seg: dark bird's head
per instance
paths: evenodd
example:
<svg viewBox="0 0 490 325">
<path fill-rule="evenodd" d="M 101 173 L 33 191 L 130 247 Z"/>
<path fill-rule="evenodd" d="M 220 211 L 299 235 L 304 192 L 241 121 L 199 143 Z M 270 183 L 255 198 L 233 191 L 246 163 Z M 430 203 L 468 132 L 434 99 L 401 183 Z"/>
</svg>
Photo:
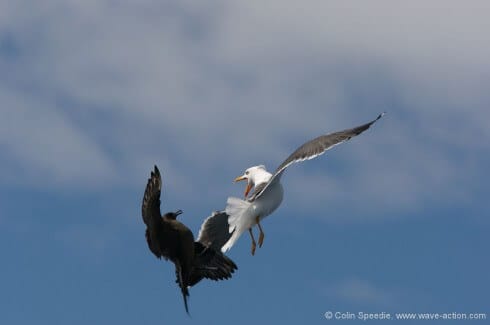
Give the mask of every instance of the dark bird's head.
<svg viewBox="0 0 490 325">
<path fill-rule="evenodd" d="M 176 220 L 177 216 L 183 213 L 183 211 L 179 209 L 180 210 L 178 210 L 174 212 L 169 212 L 164 215 L 163 218 L 169 219 Z"/>
</svg>

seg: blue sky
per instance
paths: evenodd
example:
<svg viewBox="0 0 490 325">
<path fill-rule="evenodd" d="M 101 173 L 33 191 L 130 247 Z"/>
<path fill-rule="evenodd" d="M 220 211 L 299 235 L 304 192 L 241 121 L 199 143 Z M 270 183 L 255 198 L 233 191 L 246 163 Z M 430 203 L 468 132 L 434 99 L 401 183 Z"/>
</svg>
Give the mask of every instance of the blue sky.
<svg viewBox="0 0 490 325">
<path fill-rule="evenodd" d="M 413 1 L 402 4 L 384 0 L 355 4 L 343 1 L 211 1 L 204 3 L 192 1 L 2 1 L 0 5 L 0 250 L 3 260 L 0 281 L 0 324 L 150 324 L 157 323 L 247 324 L 271 321 L 287 324 L 328 322 L 322 317 L 326 311 L 371 312 L 489 312 L 490 291 L 488 175 L 490 132 L 490 55 L 488 5 L 487 1 Z M 184 311 L 181 297 L 174 282 L 173 265 L 156 260 L 146 247 L 140 205 L 147 177 L 154 163 L 161 168 L 165 186 L 162 210 L 185 210 L 181 218 L 196 234 L 202 221 L 214 210 L 223 209 L 228 195 L 242 195 L 243 186 L 231 182 L 251 165 L 264 164 L 272 170 L 296 147 L 315 136 L 365 123 L 384 111 L 389 113 L 370 130 L 315 160 L 291 167 L 284 176 L 285 198 L 281 208 L 264 222 L 265 244 L 252 258 L 249 238 L 245 235 L 229 253 L 240 268 L 232 280 L 219 283 L 203 282 L 191 289 L 189 319 Z"/>
</svg>

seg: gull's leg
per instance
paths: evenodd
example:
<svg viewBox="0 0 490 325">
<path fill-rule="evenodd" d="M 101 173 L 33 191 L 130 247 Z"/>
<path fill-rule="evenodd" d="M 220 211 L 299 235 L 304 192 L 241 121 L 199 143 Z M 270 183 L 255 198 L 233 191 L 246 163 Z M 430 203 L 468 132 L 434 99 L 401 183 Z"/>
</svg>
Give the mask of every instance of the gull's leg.
<svg viewBox="0 0 490 325">
<path fill-rule="evenodd" d="M 255 253 L 256 247 L 256 243 L 252 232 L 252 228 L 249 228 L 249 231 L 252 241 L 251 251 L 252 257 Z"/>
<path fill-rule="evenodd" d="M 258 226 L 260 232 L 259 235 L 258 244 L 260 249 L 262 247 L 263 241 L 265 236 L 261 226 L 260 223 L 259 216 L 256 217 L 256 222 Z"/>
</svg>

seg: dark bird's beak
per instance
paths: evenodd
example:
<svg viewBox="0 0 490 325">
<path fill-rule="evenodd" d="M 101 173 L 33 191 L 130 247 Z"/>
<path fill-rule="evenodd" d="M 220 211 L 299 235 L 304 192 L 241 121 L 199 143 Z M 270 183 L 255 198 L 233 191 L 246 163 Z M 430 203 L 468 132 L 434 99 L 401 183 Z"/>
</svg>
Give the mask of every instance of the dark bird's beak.
<svg viewBox="0 0 490 325">
<path fill-rule="evenodd" d="M 176 216 L 177 216 L 183 213 L 183 211 L 179 209 L 180 210 L 178 210 L 175 212 L 174 212 Z"/>
</svg>

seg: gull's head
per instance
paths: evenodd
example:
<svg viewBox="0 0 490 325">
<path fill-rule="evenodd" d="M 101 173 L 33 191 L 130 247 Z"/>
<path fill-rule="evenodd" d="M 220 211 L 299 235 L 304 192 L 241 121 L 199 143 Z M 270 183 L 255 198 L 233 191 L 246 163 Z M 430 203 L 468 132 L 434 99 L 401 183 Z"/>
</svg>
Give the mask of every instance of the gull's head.
<svg viewBox="0 0 490 325">
<path fill-rule="evenodd" d="M 238 177 L 233 181 L 237 182 L 240 181 L 247 180 L 247 185 L 244 194 L 246 198 L 251 189 L 257 184 L 263 183 L 268 181 L 271 176 L 271 174 L 267 172 L 264 165 L 259 165 L 255 166 L 246 169 L 243 175 Z"/>
</svg>

